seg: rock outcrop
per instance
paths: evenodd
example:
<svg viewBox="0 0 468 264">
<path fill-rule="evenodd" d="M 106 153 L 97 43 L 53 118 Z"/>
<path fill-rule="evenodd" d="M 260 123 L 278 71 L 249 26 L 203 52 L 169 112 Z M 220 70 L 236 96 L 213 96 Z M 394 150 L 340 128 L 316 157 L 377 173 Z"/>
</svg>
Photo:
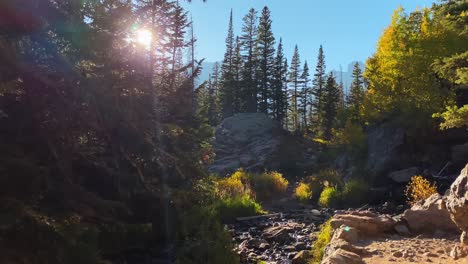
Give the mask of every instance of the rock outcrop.
<svg viewBox="0 0 468 264">
<path fill-rule="evenodd" d="M 313 163 L 314 159 L 313 155 L 314 147 L 300 143 L 298 139 L 290 135 L 281 127 L 280 123 L 261 113 L 241 113 L 225 119 L 217 129 L 215 134 L 216 138 L 213 145 L 214 150 L 216 155 L 215 160 L 209 168 L 209 172 L 225 175 L 233 172 L 239 168 L 243 167 L 246 171 L 259 172 L 266 170 L 295 170 L 304 172 L 304 168 L 308 167 L 309 163 Z"/>
<path fill-rule="evenodd" d="M 452 220 L 446 206 L 446 198 L 439 194 L 435 194 L 426 199 L 416 203 L 402 214 L 402 218 L 406 221 L 411 231 L 415 233 L 433 233 L 438 230 L 451 233 L 458 232 L 458 228 Z"/>
<path fill-rule="evenodd" d="M 225 119 L 220 125 L 216 131 L 214 146 L 216 157 L 215 161 L 209 168 L 210 172 L 222 174 L 230 173 L 241 167 L 249 171 L 256 170 L 261 170 L 266 167 L 268 162 L 277 150 L 281 142 L 281 138 L 285 135 L 279 123 L 274 121 L 265 114 L 257 113 L 241 113 Z"/>
<path fill-rule="evenodd" d="M 446 196 L 446 206 L 451 218 L 460 229 L 462 231 L 461 240 L 463 244 L 468 245 L 468 206 L 468 163 L 451 186 Z"/>
<path fill-rule="evenodd" d="M 392 168 L 398 166 L 404 166 L 403 163 L 402 157 L 399 150 L 404 146 L 405 130 L 400 128 L 395 128 L 387 126 L 380 126 L 369 131 L 367 139 L 368 151 L 367 169 L 375 175 L 387 172 Z"/>
<path fill-rule="evenodd" d="M 420 168 L 416 167 L 411 167 L 409 168 L 392 172 L 388 174 L 388 177 L 392 179 L 394 181 L 398 183 L 405 183 L 409 182 L 411 178 L 419 173 L 420 173 Z"/>
<path fill-rule="evenodd" d="M 381 234 L 387 232 L 392 232 L 397 222 L 387 215 L 379 215 L 371 212 L 365 211 L 352 211 L 350 212 L 340 212 L 336 214 L 331 221 L 331 225 L 334 229 L 338 228 L 343 225 L 354 228 L 367 235 L 376 235 Z"/>
</svg>

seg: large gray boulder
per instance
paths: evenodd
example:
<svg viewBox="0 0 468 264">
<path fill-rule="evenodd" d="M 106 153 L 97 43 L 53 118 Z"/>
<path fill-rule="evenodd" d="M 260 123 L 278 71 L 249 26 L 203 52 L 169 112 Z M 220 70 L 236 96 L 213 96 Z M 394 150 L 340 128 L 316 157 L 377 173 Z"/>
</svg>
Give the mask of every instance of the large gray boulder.
<svg viewBox="0 0 468 264">
<path fill-rule="evenodd" d="M 468 246 L 467 236 L 468 230 L 468 163 L 451 186 L 446 196 L 446 206 L 450 214 L 450 217 L 461 230 L 463 232 L 461 238 L 462 242 Z"/>
<path fill-rule="evenodd" d="M 307 150 L 312 147 L 299 144 L 297 139 L 291 136 L 282 128 L 280 123 L 271 119 L 268 115 L 260 113 L 241 113 L 225 119 L 217 129 L 215 135 L 216 137 L 213 145 L 216 155 L 214 163 L 209 168 L 209 172 L 225 175 L 233 172 L 241 167 L 247 171 L 260 172 L 266 170 L 280 170 L 285 166 L 290 166 L 293 168 L 301 168 L 305 166 L 304 161 L 308 162 L 312 160 L 307 154 Z"/>
<path fill-rule="evenodd" d="M 218 128 L 215 135 L 216 137 L 214 144 L 214 148 L 216 155 L 214 163 L 209 167 L 209 171 L 213 173 L 223 174 L 231 173 L 241 167 L 249 171 L 261 170 L 265 168 L 268 161 L 277 150 L 281 142 L 281 137 L 285 134 L 279 123 L 273 120 L 266 115 L 261 113 L 241 113 L 225 119 Z"/>
<path fill-rule="evenodd" d="M 420 169 L 417 167 L 411 167 L 409 168 L 392 172 L 388 174 L 388 177 L 392 179 L 394 181 L 398 183 L 406 183 L 410 181 L 412 177 L 419 174 L 420 173 Z"/>
</svg>

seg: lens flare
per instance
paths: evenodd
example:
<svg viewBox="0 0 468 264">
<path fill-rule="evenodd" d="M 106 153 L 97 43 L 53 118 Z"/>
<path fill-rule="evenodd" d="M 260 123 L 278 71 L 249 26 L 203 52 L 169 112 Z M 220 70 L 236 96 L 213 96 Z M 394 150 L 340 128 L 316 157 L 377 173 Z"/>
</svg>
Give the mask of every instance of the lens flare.
<svg viewBox="0 0 468 264">
<path fill-rule="evenodd" d="M 152 35 L 151 31 L 145 29 L 141 29 L 136 32 L 136 38 L 137 42 L 141 44 L 147 48 L 149 48 L 151 44 L 152 39 Z"/>
</svg>

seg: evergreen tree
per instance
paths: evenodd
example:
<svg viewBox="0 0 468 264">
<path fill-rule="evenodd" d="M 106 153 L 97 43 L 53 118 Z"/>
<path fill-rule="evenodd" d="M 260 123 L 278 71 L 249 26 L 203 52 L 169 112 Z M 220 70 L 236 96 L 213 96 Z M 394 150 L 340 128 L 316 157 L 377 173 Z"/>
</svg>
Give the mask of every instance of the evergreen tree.
<svg viewBox="0 0 468 264">
<path fill-rule="evenodd" d="M 208 121 L 211 126 L 216 126 L 219 124 L 221 117 L 221 112 L 219 98 L 218 93 L 219 95 L 220 83 L 220 73 L 219 64 L 216 62 L 213 67 L 212 74 L 209 79 L 207 89 L 208 98 L 207 101 L 208 108 L 207 109 L 207 117 Z"/>
<path fill-rule="evenodd" d="M 242 95 L 241 86 L 241 80 L 242 69 L 243 63 L 240 50 L 240 46 L 241 46 L 239 37 L 236 37 L 236 39 L 232 61 L 233 77 L 233 109 L 234 113 L 236 113 L 241 112 L 243 103 L 244 103 L 245 99 Z"/>
<path fill-rule="evenodd" d="M 349 115 L 352 121 L 359 122 L 360 116 L 359 110 L 362 105 L 364 98 L 364 91 L 362 71 L 358 62 L 354 64 L 352 75 L 352 83 L 350 87 L 350 93 L 347 100 Z"/>
<path fill-rule="evenodd" d="M 288 111 L 290 107 L 288 80 L 288 73 L 289 75 L 288 67 L 289 69 L 287 58 L 284 59 L 283 68 L 284 72 L 283 81 L 283 93 L 285 98 L 284 109 L 284 115 L 285 115 L 283 119 L 283 127 L 285 127 L 285 129 L 288 129 L 289 120 L 288 115 Z"/>
<path fill-rule="evenodd" d="M 256 61 L 257 57 L 256 53 L 257 49 L 257 12 L 252 7 L 243 19 L 242 33 L 240 37 L 242 54 L 244 65 L 242 69 L 242 97 L 244 102 L 242 108 L 242 112 L 257 112 L 257 90 L 256 71 L 257 63 Z"/>
<path fill-rule="evenodd" d="M 234 80 L 233 66 L 234 44 L 233 21 L 232 13 L 231 9 L 228 30 L 228 34 L 226 38 L 226 50 L 221 68 L 221 81 L 220 96 L 222 107 L 222 112 L 223 118 L 229 117 L 233 115 L 234 111 L 233 107 L 234 101 Z"/>
<path fill-rule="evenodd" d="M 289 81 L 291 84 L 293 89 L 291 97 L 291 106 L 289 118 L 292 125 L 292 130 L 297 131 L 299 126 L 298 107 L 298 90 L 300 87 L 301 66 L 299 52 L 296 44 L 293 56 L 291 61 L 289 77 Z"/>
<path fill-rule="evenodd" d="M 284 57 L 282 39 L 280 39 L 277 49 L 274 68 L 272 89 L 273 93 L 272 102 L 272 112 L 275 119 L 282 123 L 283 123 L 286 115 L 287 107 L 287 90 L 284 90 L 286 80 L 287 70 L 287 64 Z"/>
<path fill-rule="evenodd" d="M 326 70 L 325 61 L 325 57 L 323 51 L 322 44 L 319 49 L 318 59 L 314 75 L 312 91 L 311 92 L 313 96 L 312 106 L 313 114 L 313 121 L 316 125 L 315 130 L 316 133 L 324 132 L 322 126 L 321 128 L 323 109 L 322 98 L 326 80 L 325 72 Z"/>
<path fill-rule="evenodd" d="M 173 18 L 171 23 L 172 27 L 170 31 L 170 36 L 168 44 L 171 50 L 171 59 L 170 63 L 171 67 L 170 82 L 170 86 L 177 85 L 176 81 L 181 79 L 181 73 L 180 69 L 182 68 L 182 49 L 187 47 L 191 44 L 185 42 L 185 37 L 186 29 L 189 25 L 187 14 L 187 12 L 176 2 L 173 9 L 171 14 Z"/>
<path fill-rule="evenodd" d="M 331 139 L 333 126 L 335 123 L 340 100 L 340 92 L 333 73 L 330 73 L 327 79 L 327 81 L 323 91 L 322 99 L 323 107 L 323 116 L 322 121 L 323 133 L 324 139 L 329 140 Z"/>
<path fill-rule="evenodd" d="M 307 109 L 310 103 L 310 76 L 307 61 L 305 61 L 303 68 L 303 70 L 301 76 L 301 82 L 302 86 L 300 95 L 299 110 L 299 115 L 300 113 L 302 119 L 301 122 L 301 126 L 303 130 L 307 130 Z"/>
<path fill-rule="evenodd" d="M 274 62 L 275 50 L 274 46 L 275 42 L 275 39 L 272 32 L 272 22 L 270 16 L 270 10 L 265 6 L 262 11 L 262 13 L 259 22 L 257 39 L 258 61 L 258 68 L 257 75 L 259 86 L 258 85 L 259 93 L 259 103 L 258 107 L 259 111 L 264 113 L 268 113 L 269 108 L 269 100 L 271 97 L 271 87 L 273 75 Z"/>
</svg>

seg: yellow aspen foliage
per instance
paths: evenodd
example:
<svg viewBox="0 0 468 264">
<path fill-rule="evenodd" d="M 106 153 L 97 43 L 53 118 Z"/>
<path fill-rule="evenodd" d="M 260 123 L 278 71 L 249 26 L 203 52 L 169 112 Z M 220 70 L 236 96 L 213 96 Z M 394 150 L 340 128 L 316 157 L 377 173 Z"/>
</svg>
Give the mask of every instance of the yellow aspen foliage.
<svg viewBox="0 0 468 264">
<path fill-rule="evenodd" d="M 427 198 L 436 193 L 437 193 L 437 187 L 435 183 L 430 183 L 426 178 L 425 180 L 422 176 L 416 175 L 418 176 L 413 176 L 410 181 L 407 185 L 405 190 L 405 194 L 408 200 L 408 203 L 411 205 L 419 201 Z"/>
</svg>

